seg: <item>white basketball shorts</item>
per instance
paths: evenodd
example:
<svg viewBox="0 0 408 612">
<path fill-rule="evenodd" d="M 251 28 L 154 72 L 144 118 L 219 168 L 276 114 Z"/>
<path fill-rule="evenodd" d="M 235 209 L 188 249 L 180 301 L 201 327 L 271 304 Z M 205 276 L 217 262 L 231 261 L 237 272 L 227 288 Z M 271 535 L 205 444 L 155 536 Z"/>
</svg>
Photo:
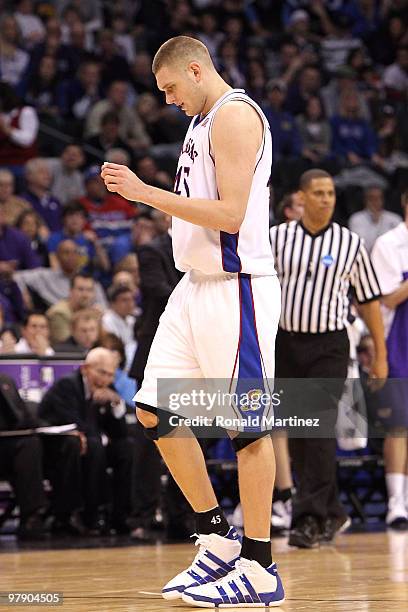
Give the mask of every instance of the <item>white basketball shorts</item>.
<svg viewBox="0 0 408 612">
<path fill-rule="evenodd" d="M 236 385 L 238 379 L 273 379 L 275 367 L 275 339 L 280 316 L 281 302 L 280 284 L 277 276 L 255 276 L 238 273 L 228 273 L 217 275 L 204 275 L 195 271 L 188 271 L 174 290 L 162 315 L 151 348 L 145 370 L 143 384 L 133 400 L 154 407 L 168 408 L 158 405 L 157 380 L 162 379 L 187 379 L 194 378 L 234 380 Z"/>
</svg>

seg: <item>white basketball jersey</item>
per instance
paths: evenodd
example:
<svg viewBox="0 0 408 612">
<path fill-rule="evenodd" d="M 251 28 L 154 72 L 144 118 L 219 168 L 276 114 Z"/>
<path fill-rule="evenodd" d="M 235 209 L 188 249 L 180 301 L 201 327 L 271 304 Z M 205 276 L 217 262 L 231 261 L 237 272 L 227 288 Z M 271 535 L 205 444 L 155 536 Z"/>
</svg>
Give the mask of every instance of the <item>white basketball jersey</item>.
<svg viewBox="0 0 408 612">
<path fill-rule="evenodd" d="M 239 272 L 257 275 L 275 275 L 274 262 L 269 239 L 269 192 L 268 183 L 270 178 L 272 161 L 272 141 L 268 121 L 259 106 L 241 90 L 235 89 L 227 93 L 218 100 L 206 116 L 200 120 L 198 115 L 193 118 L 187 132 L 179 159 L 174 190 L 177 194 L 193 198 L 201 198 L 213 200 L 216 207 L 219 196 L 217 188 L 215 167 L 211 143 L 211 131 L 216 112 L 223 105 L 233 101 L 245 101 L 256 109 L 263 122 L 263 140 L 257 155 L 255 168 L 245 216 L 239 231 L 235 234 L 204 228 L 175 217 L 172 220 L 172 238 L 175 263 L 180 271 L 197 270 L 205 274 L 213 274 L 225 272 Z"/>
</svg>

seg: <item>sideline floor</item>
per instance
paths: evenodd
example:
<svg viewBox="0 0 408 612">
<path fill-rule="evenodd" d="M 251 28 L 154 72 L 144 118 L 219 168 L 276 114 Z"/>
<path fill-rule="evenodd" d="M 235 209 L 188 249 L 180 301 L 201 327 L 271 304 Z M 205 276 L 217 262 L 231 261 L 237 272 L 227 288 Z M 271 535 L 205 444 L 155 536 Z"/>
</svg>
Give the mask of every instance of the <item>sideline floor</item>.
<svg viewBox="0 0 408 612">
<path fill-rule="evenodd" d="M 159 595 L 161 586 L 185 566 L 197 549 L 188 544 L 157 544 L 148 546 L 132 546 L 117 548 L 99 548 L 56 550 L 19 550 L 15 552 L 5 552 L 0 555 L 0 591 L 56 591 L 64 593 L 64 603 L 61 607 L 27 606 L 34 610 L 61 610 L 65 612 L 110 612 L 161 611 L 178 612 L 194 609 L 181 602 L 165 602 Z M 286 589 L 286 603 L 278 610 L 302 612 L 408 612 L 408 533 L 349 533 L 338 537 L 336 547 L 324 547 L 310 551 L 289 548 L 285 539 L 273 540 L 273 553 Z M 1 612 L 24 608 L 0 605 Z"/>
</svg>

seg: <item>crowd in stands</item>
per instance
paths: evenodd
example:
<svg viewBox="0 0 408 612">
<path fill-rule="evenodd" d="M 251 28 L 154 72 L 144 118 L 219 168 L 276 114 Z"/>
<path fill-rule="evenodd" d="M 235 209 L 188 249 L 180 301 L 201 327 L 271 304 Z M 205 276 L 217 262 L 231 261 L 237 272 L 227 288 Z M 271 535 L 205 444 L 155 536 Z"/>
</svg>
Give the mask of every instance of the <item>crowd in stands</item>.
<svg viewBox="0 0 408 612">
<path fill-rule="evenodd" d="M 271 184 L 271 224 L 301 217 L 302 204 L 297 193 L 299 175 L 310 167 L 324 168 L 334 176 L 339 196 L 335 217 L 362 236 L 370 251 L 378 237 L 401 222 L 400 196 L 408 181 L 408 4 L 404 0 L 106 0 L 0 1 L 0 353 L 51 355 L 74 352 L 83 358 L 92 347 L 103 346 L 118 354 L 115 384 L 122 385 L 121 397 L 129 403 L 137 383 L 128 376 L 139 342 L 146 353 L 154 331 L 144 332 L 143 310 L 147 300 L 157 300 L 162 311 L 172 285 L 149 286 L 149 246 L 168 239 L 170 220 L 166 215 L 107 191 L 99 172 L 104 160 L 130 165 L 145 182 L 171 191 L 176 163 L 188 120 L 179 108 L 166 106 L 151 71 L 152 58 L 159 45 L 172 36 L 183 34 L 197 37 L 208 46 L 219 72 L 233 87 L 245 89 L 262 107 L 270 124 L 273 140 L 273 161 Z"/>
</svg>

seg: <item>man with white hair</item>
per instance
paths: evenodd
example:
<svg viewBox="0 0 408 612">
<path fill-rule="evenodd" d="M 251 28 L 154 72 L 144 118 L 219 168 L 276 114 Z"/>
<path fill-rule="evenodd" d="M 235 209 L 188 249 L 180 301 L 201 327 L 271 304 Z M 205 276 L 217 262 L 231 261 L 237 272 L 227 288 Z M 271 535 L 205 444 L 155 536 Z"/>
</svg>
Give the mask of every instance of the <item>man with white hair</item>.
<svg viewBox="0 0 408 612">
<path fill-rule="evenodd" d="M 56 231 L 60 230 L 62 225 L 61 214 L 61 203 L 56 197 L 52 195 L 50 190 L 52 179 L 52 175 L 48 164 L 46 160 L 42 158 L 35 158 L 28 161 L 25 167 L 25 174 L 27 185 L 27 191 L 21 196 L 29 202 L 51 231 Z"/>
<path fill-rule="evenodd" d="M 83 365 L 73 373 L 58 379 L 45 395 L 40 406 L 40 416 L 51 425 L 75 424 L 83 458 L 82 467 L 82 486 L 84 501 L 84 521 L 90 532 L 99 533 L 99 507 L 105 502 L 106 482 L 106 466 L 113 466 L 113 508 L 110 525 L 118 532 L 128 532 L 127 519 L 131 511 L 131 488 L 133 469 L 133 447 L 127 436 L 127 430 L 125 418 L 126 405 L 114 388 L 113 382 L 117 365 L 117 359 L 113 352 L 107 349 L 99 347 L 89 351 Z"/>
</svg>

